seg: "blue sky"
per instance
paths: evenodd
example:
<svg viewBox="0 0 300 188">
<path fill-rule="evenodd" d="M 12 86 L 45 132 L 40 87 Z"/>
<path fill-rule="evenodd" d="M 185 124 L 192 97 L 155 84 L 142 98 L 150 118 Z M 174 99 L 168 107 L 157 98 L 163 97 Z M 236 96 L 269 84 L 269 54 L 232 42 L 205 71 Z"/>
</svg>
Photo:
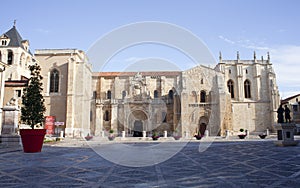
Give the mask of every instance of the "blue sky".
<svg viewBox="0 0 300 188">
<path fill-rule="evenodd" d="M 300 41 L 299 32 L 300 14 L 299 10 L 300 2 L 296 0 L 196 0 L 185 1 L 167 0 L 162 1 L 158 0 L 126 0 L 95 1 L 91 0 L 56 0 L 48 1 L 28 0 L 26 1 L 5 1 L 1 3 L 1 7 L 9 7 L 1 9 L 0 16 L 0 33 L 4 33 L 13 26 L 13 19 L 17 19 L 17 28 L 24 39 L 30 40 L 31 50 L 49 48 L 77 48 L 86 51 L 102 36 L 119 27 L 136 22 L 151 21 L 165 22 L 177 25 L 190 31 L 204 42 L 217 61 L 220 50 L 224 59 L 236 59 L 236 51 L 239 51 L 241 59 L 252 59 L 254 50 L 258 57 L 265 56 L 269 50 L 273 64 L 282 98 L 300 92 L 300 82 L 297 78 L 300 58 Z M 158 57 L 172 61 L 180 61 L 190 65 L 189 59 L 177 51 L 163 46 L 153 45 L 146 45 L 133 47 L 116 55 L 111 61 L 110 66 L 106 66 L 106 70 L 115 69 L 122 62 L 128 62 L 147 57 Z"/>
</svg>

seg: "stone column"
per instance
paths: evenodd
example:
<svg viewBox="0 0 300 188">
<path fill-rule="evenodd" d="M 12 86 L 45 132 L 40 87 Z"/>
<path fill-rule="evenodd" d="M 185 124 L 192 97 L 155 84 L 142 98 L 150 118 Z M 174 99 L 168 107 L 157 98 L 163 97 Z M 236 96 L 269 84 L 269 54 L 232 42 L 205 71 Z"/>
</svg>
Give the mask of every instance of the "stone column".
<svg viewBox="0 0 300 188">
<path fill-rule="evenodd" d="M 117 99 L 120 97 L 118 96 L 122 91 L 120 89 L 120 85 L 119 87 L 120 82 L 119 77 L 115 77 L 114 82 L 113 92 L 112 95 L 112 99 Z"/>
<path fill-rule="evenodd" d="M 117 132 L 118 124 L 117 125 L 118 121 L 118 104 L 112 104 L 112 109 L 111 114 L 112 112 L 111 117 L 111 129 L 115 131 L 114 132 L 118 133 Z"/>
<path fill-rule="evenodd" d="M 15 106 L 5 106 L 4 108 L 3 106 L 3 111 L 4 117 L 3 121 L 2 134 L 16 135 L 16 130 L 18 127 L 18 111 L 19 111 L 17 107 Z"/>
<path fill-rule="evenodd" d="M 164 138 L 167 138 L 167 131 L 164 131 Z"/>
<path fill-rule="evenodd" d="M 96 114 L 95 129 L 95 136 L 101 136 L 101 131 L 103 131 L 103 105 L 101 104 L 99 105 L 97 105 L 96 108 Z"/>
<path fill-rule="evenodd" d="M 18 112 L 19 110 L 17 106 L 7 106 L 3 107 L 3 120 L 2 129 L 0 137 L 0 142 L 1 140 L 2 144 L 9 145 L 19 145 L 20 143 L 20 136 L 18 135 L 16 130 L 18 126 Z"/>
</svg>

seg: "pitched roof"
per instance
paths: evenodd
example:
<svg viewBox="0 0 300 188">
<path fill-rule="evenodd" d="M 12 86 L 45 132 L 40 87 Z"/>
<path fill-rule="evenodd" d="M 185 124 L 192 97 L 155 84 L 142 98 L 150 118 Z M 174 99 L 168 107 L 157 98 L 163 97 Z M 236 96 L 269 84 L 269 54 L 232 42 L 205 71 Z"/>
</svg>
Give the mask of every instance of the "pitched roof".
<svg viewBox="0 0 300 188">
<path fill-rule="evenodd" d="M 23 39 L 22 38 L 18 31 L 17 30 L 15 26 L 13 26 L 10 30 L 3 34 L 4 35 L 10 39 L 10 41 L 8 45 L 6 46 L 11 47 L 19 47 L 24 48 L 22 44 Z"/>
<path fill-rule="evenodd" d="M 294 95 L 290 97 L 286 98 L 282 100 L 281 99 L 281 104 L 283 104 L 287 103 L 291 100 L 295 98 L 300 96 L 300 94 L 295 94 L 297 95 Z"/>
</svg>

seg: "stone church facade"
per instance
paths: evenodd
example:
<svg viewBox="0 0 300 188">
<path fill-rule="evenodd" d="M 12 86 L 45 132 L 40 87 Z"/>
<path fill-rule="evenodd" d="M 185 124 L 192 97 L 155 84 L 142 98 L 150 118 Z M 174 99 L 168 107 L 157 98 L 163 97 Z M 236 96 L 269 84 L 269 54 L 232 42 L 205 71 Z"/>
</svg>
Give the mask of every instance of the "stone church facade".
<svg viewBox="0 0 300 188">
<path fill-rule="evenodd" d="M 220 54 L 219 63 L 213 68 L 200 65 L 184 71 L 132 72 L 92 72 L 92 65 L 88 63 L 87 57 L 83 51 L 75 49 L 37 49 L 33 56 L 29 50 L 29 42 L 22 40 L 14 25 L 14 30 L 18 36 L 1 35 L 1 40 L 10 40 L 17 37 L 22 41 L 17 47 L 9 45 L 0 47 L 3 64 L 11 64 L 5 73 L 5 94 L 1 100 L 5 103 L 12 99 L 18 99 L 21 95 L 16 96 L 13 91 L 20 90 L 21 93 L 29 77 L 26 66 L 33 63 L 38 62 L 42 69 L 45 102 L 47 110 L 45 116 L 55 116 L 57 122 L 63 122 L 62 128 L 66 136 L 80 136 L 93 135 L 98 136 L 113 130 L 117 135 L 124 131 L 127 136 L 141 137 L 144 130 L 148 136 L 155 132 L 162 134 L 166 130 L 169 136 L 176 132 L 183 136 L 190 137 L 199 132 L 203 135 L 206 129 L 210 135 L 225 135 L 226 129 L 234 134 L 238 132 L 240 128 L 246 129 L 252 132 L 261 132 L 267 129 L 272 130 L 276 117 L 276 110 L 279 104 L 279 93 L 276 83 L 276 75 L 272 67 L 269 54 L 267 59 L 257 59 L 255 53 L 252 60 L 240 60 L 238 53 L 236 60 L 223 60 Z M 12 52 L 14 57 L 12 62 L 8 62 L 8 56 Z"/>
</svg>

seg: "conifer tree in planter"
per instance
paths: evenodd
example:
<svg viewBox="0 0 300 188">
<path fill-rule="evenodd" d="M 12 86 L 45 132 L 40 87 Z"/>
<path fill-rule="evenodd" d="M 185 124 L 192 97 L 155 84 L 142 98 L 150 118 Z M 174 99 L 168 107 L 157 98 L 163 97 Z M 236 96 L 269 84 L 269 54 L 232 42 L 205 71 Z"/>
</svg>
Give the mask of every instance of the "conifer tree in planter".
<svg viewBox="0 0 300 188">
<path fill-rule="evenodd" d="M 42 81 L 42 76 L 40 75 L 41 67 L 36 63 L 33 65 L 29 65 L 29 69 L 31 73 L 31 77 L 29 80 L 28 86 L 24 89 L 24 92 L 22 98 L 21 117 L 21 121 L 26 124 L 31 126 L 31 129 L 20 129 L 20 133 L 22 140 L 23 148 L 24 152 L 41 152 L 42 147 L 45 134 L 46 134 L 46 129 L 34 129 L 36 125 L 42 125 L 44 121 L 44 113 L 46 109 L 44 103 L 44 99 L 41 93 L 43 92 L 42 84 L 41 79 Z"/>
</svg>

